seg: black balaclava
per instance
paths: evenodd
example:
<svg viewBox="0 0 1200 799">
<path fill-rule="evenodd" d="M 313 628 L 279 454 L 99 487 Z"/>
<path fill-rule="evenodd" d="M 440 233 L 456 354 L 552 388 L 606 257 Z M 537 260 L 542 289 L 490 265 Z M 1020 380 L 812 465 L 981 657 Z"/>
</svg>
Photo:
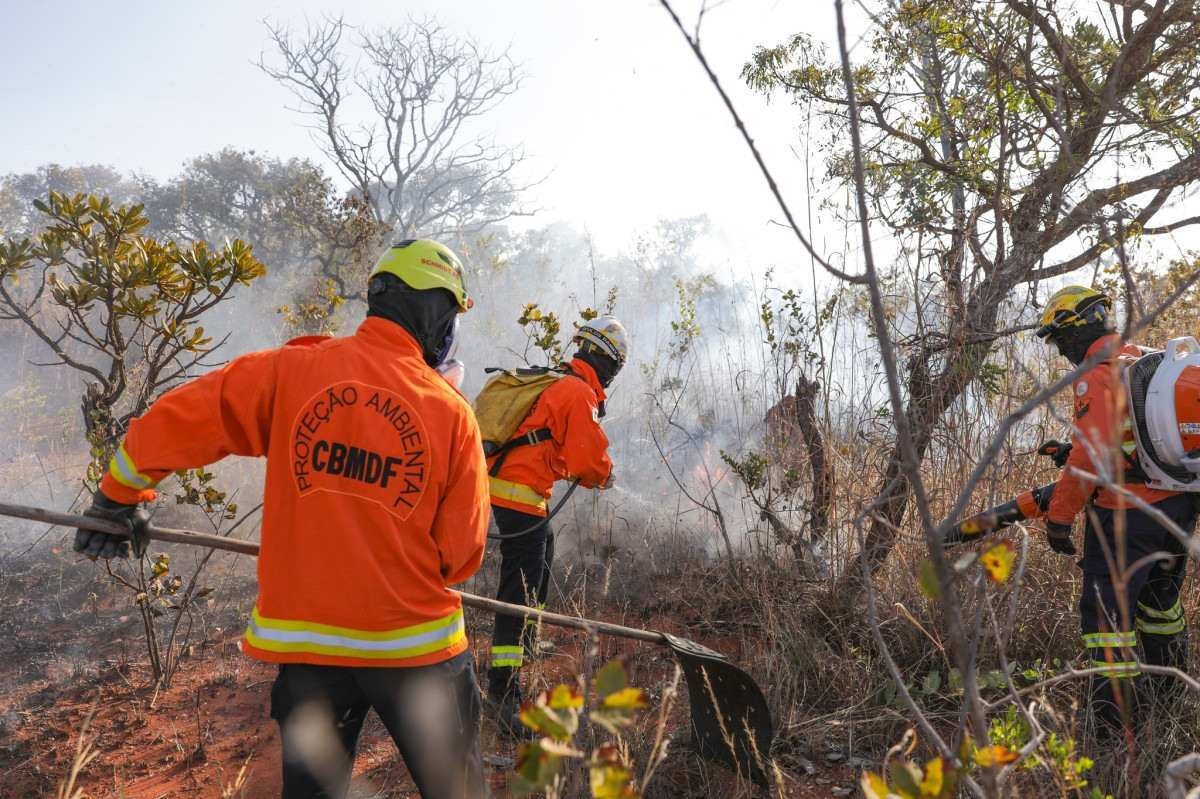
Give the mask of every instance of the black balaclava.
<svg viewBox="0 0 1200 799">
<path fill-rule="evenodd" d="M 618 362 L 602 352 L 595 344 L 584 341 L 574 357 L 579 359 L 590 365 L 596 373 L 601 385 L 606 388 L 611 384 L 620 370 L 621 366 Z"/>
<path fill-rule="evenodd" d="M 1098 339 L 1111 332 L 1105 322 L 1094 322 L 1086 325 L 1061 328 L 1052 335 L 1052 340 L 1061 355 L 1069 360 L 1073 365 L 1078 366 L 1086 359 L 1087 352 Z"/>
<path fill-rule="evenodd" d="M 368 317 L 379 317 L 399 325 L 412 334 L 421 347 L 424 360 L 431 367 L 438 367 L 450 354 L 454 339 L 454 327 L 460 308 L 452 293 L 446 289 L 414 290 L 394 275 L 384 273 L 372 277 L 368 286 Z"/>
</svg>

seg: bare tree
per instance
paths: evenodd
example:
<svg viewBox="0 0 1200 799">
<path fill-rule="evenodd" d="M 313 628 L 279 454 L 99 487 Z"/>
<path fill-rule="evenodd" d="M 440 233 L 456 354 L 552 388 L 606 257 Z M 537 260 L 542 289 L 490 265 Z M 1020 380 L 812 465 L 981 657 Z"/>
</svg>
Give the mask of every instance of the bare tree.
<svg viewBox="0 0 1200 799">
<path fill-rule="evenodd" d="M 369 202 L 377 219 L 402 235 L 478 232 L 487 225 L 526 213 L 517 200 L 527 186 L 513 182 L 525 156 L 521 148 L 498 146 L 472 128 L 521 87 L 522 74 L 507 52 L 492 56 L 471 39 L 454 36 L 434 20 L 413 20 L 401 27 L 358 32 L 354 43 L 360 59 L 350 67 L 342 50 L 349 26 L 340 17 L 309 26 L 301 37 L 278 25 L 267 24 L 280 63 L 260 57 L 261 70 L 291 90 L 300 103 L 298 110 L 312 118 L 312 126 L 327 156 L 358 193 Z M 354 109 L 351 101 L 356 91 L 366 103 Z M 369 121 L 357 122 L 362 109 Z"/>
</svg>

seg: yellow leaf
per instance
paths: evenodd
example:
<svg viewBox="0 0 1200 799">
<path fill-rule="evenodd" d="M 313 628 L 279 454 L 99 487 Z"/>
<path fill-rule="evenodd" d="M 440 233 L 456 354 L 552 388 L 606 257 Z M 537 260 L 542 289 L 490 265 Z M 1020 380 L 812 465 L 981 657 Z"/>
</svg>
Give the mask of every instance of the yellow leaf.
<svg viewBox="0 0 1200 799">
<path fill-rule="evenodd" d="M 633 709 L 646 707 L 648 703 L 643 690 L 636 687 L 627 687 L 606 696 L 603 701 L 605 706 L 613 708 Z"/>
<path fill-rule="evenodd" d="M 580 709 L 583 705 L 583 698 L 581 692 L 576 688 L 563 684 L 558 684 L 551 692 L 547 703 L 550 708 L 555 709 Z"/>
<path fill-rule="evenodd" d="M 920 796 L 925 797 L 940 797 L 943 791 L 944 777 L 944 762 L 940 757 L 926 763 L 923 778 L 919 786 Z"/>
<path fill-rule="evenodd" d="M 1018 757 L 1017 753 L 1000 744 L 995 744 L 976 749 L 974 756 L 975 763 L 981 767 L 1001 766 L 1014 762 Z"/>
<path fill-rule="evenodd" d="M 526 726 L 538 733 L 564 743 L 569 742 L 577 730 L 582 702 L 582 697 L 579 692 L 564 685 L 558 685 L 550 692 L 542 692 L 534 700 L 523 705 L 519 715 L 520 721 Z"/>
<path fill-rule="evenodd" d="M 613 744 L 609 743 L 601 746 L 593 753 L 593 758 L 589 766 L 589 781 L 593 799 L 634 799 L 639 795 L 631 784 L 633 775 L 621 758 L 620 750 Z"/>
<path fill-rule="evenodd" d="M 860 785 L 866 799 L 887 799 L 891 793 L 885 781 L 880 775 L 870 771 L 864 771 L 861 780 Z"/>
<path fill-rule="evenodd" d="M 592 766 L 590 770 L 590 784 L 592 796 L 596 799 L 630 799 L 637 796 L 636 791 L 630 786 L 631 772 L 622 767 L 608 765 Z"/>
<path fill-rule="evenodd" d="M 988 576 L 993 582 L 1000 584 L 1006 581 L 1011 575 L 1015 559 L 1015 551 L 1011 542 L 1005 541 L 982 553 L 981 562 Z"/>
</svg>

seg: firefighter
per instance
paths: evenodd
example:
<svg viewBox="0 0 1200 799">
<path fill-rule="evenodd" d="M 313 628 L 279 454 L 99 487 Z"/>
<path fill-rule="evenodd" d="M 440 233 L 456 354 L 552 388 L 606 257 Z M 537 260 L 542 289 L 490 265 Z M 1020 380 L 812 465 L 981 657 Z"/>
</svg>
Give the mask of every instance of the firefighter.
<svg viewBox="0 0 1200 799">
<path fill-rule="evenodd" d="M 546 513 L 555 480 L 577 480 L 585 488 L 608 488 L 612 483 L 613 464 L 608 454 L 608 440 L 600 425 L 606 396 L 605 392 L 627 360 L 628 344 L 624 327 L 612 316 L 601 316 L 581 327 L 572 340 L 579 348 L 567 366 L 568 375 L 546 388 L 516 432 L 517 436 L 545 429 L 549 438 L 541 442 L 508 450 L 489 460 L 492 513 L 501 536 L 501 569 L 497 599 L 510 603 L 543 606 L 547 600 L 554 549 L 554 538 Z M 533 645 L 534 621 L 498 615 L 495 621 L 488 682 L 489 710 L 495 715 L 501 730 L 516 737 L 525 734 L 517 718 L 521 703 L 519 671 Z"/>
<path fill-rule="evenodd" d="M 134 542 L 80 529 L 74 548 L 96 558 L 144 552 L 144 518 L 137 505 L 154 498 L 153 486 L 175 470 L 204 466 L 231 454 L 267 457 L 258 577 L 259 594 L 241 646 L 247 655 L 279 666 L 271 694 L 271 714 L 281 727 L 283 797 L 343 796 L 349 784 L 356 742 L 368 710 L 374 709 L 393 738 L 424 798 L 485 796 L 478 738 L 480 700 L 459 595 L 449 587 L 470 578 L 482 563 L 488 518 L 487 477 L 477 424 L 468 402 L 436 371 L 453 349 L 459 315 L 471 307 L 458 258 L 449 248 L 430 240 L 404 240 L 386 250 L 369 276 L 367 317 L 352 336 L 337 338 L 306 336 L 278 349 L 251 353 L 165 394 L 130 425 L 86 514 L 131 524 Z"/>
<path fill-rule="evenodd" d="M 1067 286 L 1048 300 L 1036 335 L 1050 342 L 1075 366 L 1110 349 L 1104 359 L 1074 380 L 1074 429 L 1069 453 L 1046 512 L 1046 531 L 1050 548 L 1063 555 L 1077 554 L 1071 537 L 1074 518 L 1087 507 L 1082 558 L 1083 584 L 1079 607 L 1084 646 L 1091 666 L 1103 672 L 1091 678 L 1090 701 L 1103 731 L 1117 729 L 1135 719 L 1139 662 L 1185 668 L 1186 662 L 1185 619 L 1180 597 L 1186 564 L 1184 549 L 1178 539 L 1146 512 L 1134 507 L 1116 491 L 1091 484 L 1070 467 L 1092 474 L 1120 477 L 1126 490 L 1153 506 L 1185 531 L 1191 531 L 1196 516 L 1192 496 L 1149 488 L 1139 470 L 1131 419 L 1127 410 L 1120 369 L 1144 353 L 1140 346 L 1121 344 L 1111 325 L 1112 302 L 1104 293 L 1082 286 Z M 1151 685 L 1159 699 L 1169 698 L 1180 686 L 1171 676 L 1154 678 Z M 1138 563 L 1122 589 L 1116 576 Z"/>
</svg>

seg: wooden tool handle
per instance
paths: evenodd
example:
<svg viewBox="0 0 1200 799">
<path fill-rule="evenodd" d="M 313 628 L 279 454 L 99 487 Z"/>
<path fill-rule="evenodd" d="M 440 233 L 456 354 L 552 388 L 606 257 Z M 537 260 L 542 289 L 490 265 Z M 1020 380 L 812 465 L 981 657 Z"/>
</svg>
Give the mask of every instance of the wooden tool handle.
<svg viewBox="0 0 1200 799">
<path fill-rule="evenodd" d="M 464 604 L 477 609 L 521 618 L 534 617 L 547 624 L 622 637 L 659 644 L 668 644 L 661 633 L 559 614 L 504 602 L 459 591 Z M 129 533 L 125 525 L 94 517 L 63 513 L 35 507 L 0 503 L 0 515 L 24 519 L 67 527 L 87 529 L 125 537 Z M 256 556 L 260 553 L 259 545 L 254 542 L 180 529 L 162 528 L 151 525 L 147 529 L 148 537 L 152 540 L 193 545 Z"/>
</svg>

